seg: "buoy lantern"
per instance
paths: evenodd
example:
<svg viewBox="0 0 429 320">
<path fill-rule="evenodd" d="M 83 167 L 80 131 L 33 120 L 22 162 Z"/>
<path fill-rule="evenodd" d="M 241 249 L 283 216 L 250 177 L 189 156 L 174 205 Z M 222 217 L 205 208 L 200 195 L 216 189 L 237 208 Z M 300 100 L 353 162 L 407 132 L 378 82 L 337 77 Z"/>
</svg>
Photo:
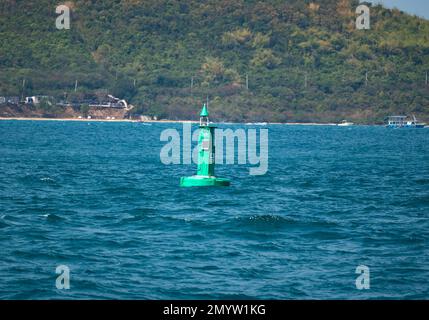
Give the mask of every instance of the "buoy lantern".
<svg viewBox="0 0 429 320">
<path fill-rule="evenodd" d="M 230 181 L 227 179 L 219 178 L 215 177 L 215 131 L 216 127 L 210 124 L 209 119 L 209 114 L 207 106 L 204 103 L 200 116 L 200 130 L 198 142 L 198 162 L 197 175 L 189 177 L 182 177 L 180 181 L 180 187 L 217 187 L 230 186 Z"/>
</svg>

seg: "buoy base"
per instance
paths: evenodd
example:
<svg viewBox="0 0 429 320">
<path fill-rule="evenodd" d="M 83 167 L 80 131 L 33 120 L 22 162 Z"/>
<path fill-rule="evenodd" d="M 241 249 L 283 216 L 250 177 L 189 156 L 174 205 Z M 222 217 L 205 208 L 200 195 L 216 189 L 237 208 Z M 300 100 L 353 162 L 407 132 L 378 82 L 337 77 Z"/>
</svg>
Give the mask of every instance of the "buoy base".
<svg viewBox="0 0 429 320">
<path fill-rule="evenodd" d="M 230 181 L 227 179 L 212 177 L 197 176 L 193 176 L 191 177 L 182 177 L 180 181 L 180 186 L 183 187 L 225 187 L 230 186 Z"/>
</svg>

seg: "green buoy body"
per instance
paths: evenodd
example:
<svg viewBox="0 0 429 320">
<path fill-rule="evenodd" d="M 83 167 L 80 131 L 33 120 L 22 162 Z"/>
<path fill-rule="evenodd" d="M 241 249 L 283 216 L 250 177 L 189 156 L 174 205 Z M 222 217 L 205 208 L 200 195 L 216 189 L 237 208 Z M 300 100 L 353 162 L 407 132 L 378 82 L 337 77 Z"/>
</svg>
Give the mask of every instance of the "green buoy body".
<svg viewBox="0 0 429 320">
<path fill-rule="evenodd" d="M 190 176 L 192 177 L 182 177 L 180 183 L 181 187 L 223 187 L 230 186 L 230 181 L 227 179 L 212 177 Z"/>
<path fill-rule="evenodd" d="M 218 178 L 215 175 L 215 131 L 216 127 L 211 125 L 208 118 L 209 114 L 206 105 L 204 105 L 200 115 L 200 132 L 198 142 L 198 167 L 196 176 L 186 177 L 182 177 L 180 181 L 180 187 L 218 187 L 229 186 L 230 182 L 228 179 Z"/>
</svg>

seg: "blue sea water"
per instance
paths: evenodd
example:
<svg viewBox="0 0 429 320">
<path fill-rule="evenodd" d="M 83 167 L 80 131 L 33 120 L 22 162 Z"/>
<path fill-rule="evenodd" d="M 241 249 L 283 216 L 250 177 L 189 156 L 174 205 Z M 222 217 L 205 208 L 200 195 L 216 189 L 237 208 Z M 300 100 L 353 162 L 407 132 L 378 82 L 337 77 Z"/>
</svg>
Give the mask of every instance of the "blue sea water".
<svg viewBox="0 0 429 320">
<path fill-rule="evenodd" d="M 247 165 L 217 166 L 217 175 L 232 179 L 232 187 L 216 189 L 179 189 L 179 177 L 195 174 L 195 165 L 162 165 L 159 154 L 164 142 L 160 142 L 161 130 L 182 127 L 178 124 L 164 124 L 26 121 L 0 121 L 0 299 L 393 299 L 429 299 L 428 221 L 429 197 L 429 130 L 404 129 L 396 130 L 381 127 L 269 126 L 269 172 L 264 176 L 250 176 Z M 70 267 L 70 290 L 57 290 L 55 269 L 59 264 Z M 357 290 L 355 270 L 360 264 L 370 267 L 370 290 Z"/>
</svg>

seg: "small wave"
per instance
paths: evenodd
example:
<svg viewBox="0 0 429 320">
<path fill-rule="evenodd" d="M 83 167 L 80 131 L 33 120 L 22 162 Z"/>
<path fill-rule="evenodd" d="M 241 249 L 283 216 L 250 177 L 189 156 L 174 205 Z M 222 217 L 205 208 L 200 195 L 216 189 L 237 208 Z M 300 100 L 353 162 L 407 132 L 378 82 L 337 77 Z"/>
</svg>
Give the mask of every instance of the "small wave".
<svg viewBox="0 0 429 320">
<path fill-rule="evenodd" d="M 204 224 L 205 222 L 206 221 L 195 218 L 187 216 L 182 217 L 180 216 L 160 216 L 162 219 L 167 221 L 174 222 L 187 223 Z"/>
<path fill-rule="evenodd" d="M 137 215 L 129 216 L 125 218 L 124 218 L 119 222 L 122 223 L 131 223 L 141 221 L 146 219 L 147 217 L 148 216 L 141 214 L 143 215 Z"/>
<path fill-rule="evenodd" d="M 48 176 L 43 176 L 36 174 L 28 174 L 23 176 L 18 177 L 18 179 L 22 182 L 27 185 L 31 185 L 32 187 L 35 185 L 44 185 L 48 184 L 49 185 L 54 185 L 58 183 L 52 178 Z"/>
<path fill-rule="evenodd" d="M 292 220 L 290 219 L 288 219 L 281 216 L 275 215 L 261 215 L 263 216 L 256 215 L 258 216 L 254 216 L 250 217 L 250 220 L 255 221 L 274 222 L 282 221 L 283 222 L 288 222 Z"/>
<path fill-rule="evenodd" d="M 241 224 L 255 226 L 253 225 L 268 226 L 277 226 L 290 225 L 295 223 L 297 222 L 293 219 L 288 217 L 284 217 L 277 215 L 255 215 L 253 216 L 236 218 L 236 221 Z"/>
<path fill-rule="evenodd" d="M 56 222 L 65 220 L 66 219 L 62 217 L 55 214 L 45 214 L 40 216 L 45 217 L 47 221 L 52 222 Z"/>
<path fill-rule="evenodd" d="M 129 210 L 125 212 L 125 216 L 121 218 L 120 223 L 132 223 L 147 220 L 153 218 L 155 213 L 157 212 L 156 209 L 150 208 L 137 208 L 139 209 L 135 209 Z"/>
<path fill-rule="evenodd" d="M 26 224 L 22 220 L 17 217 L 16 217 L 13 215 L 4 214 L 0 216 L 0 223 L 4 223 L 6 226 L 21 225 Z"/>
</svg>

